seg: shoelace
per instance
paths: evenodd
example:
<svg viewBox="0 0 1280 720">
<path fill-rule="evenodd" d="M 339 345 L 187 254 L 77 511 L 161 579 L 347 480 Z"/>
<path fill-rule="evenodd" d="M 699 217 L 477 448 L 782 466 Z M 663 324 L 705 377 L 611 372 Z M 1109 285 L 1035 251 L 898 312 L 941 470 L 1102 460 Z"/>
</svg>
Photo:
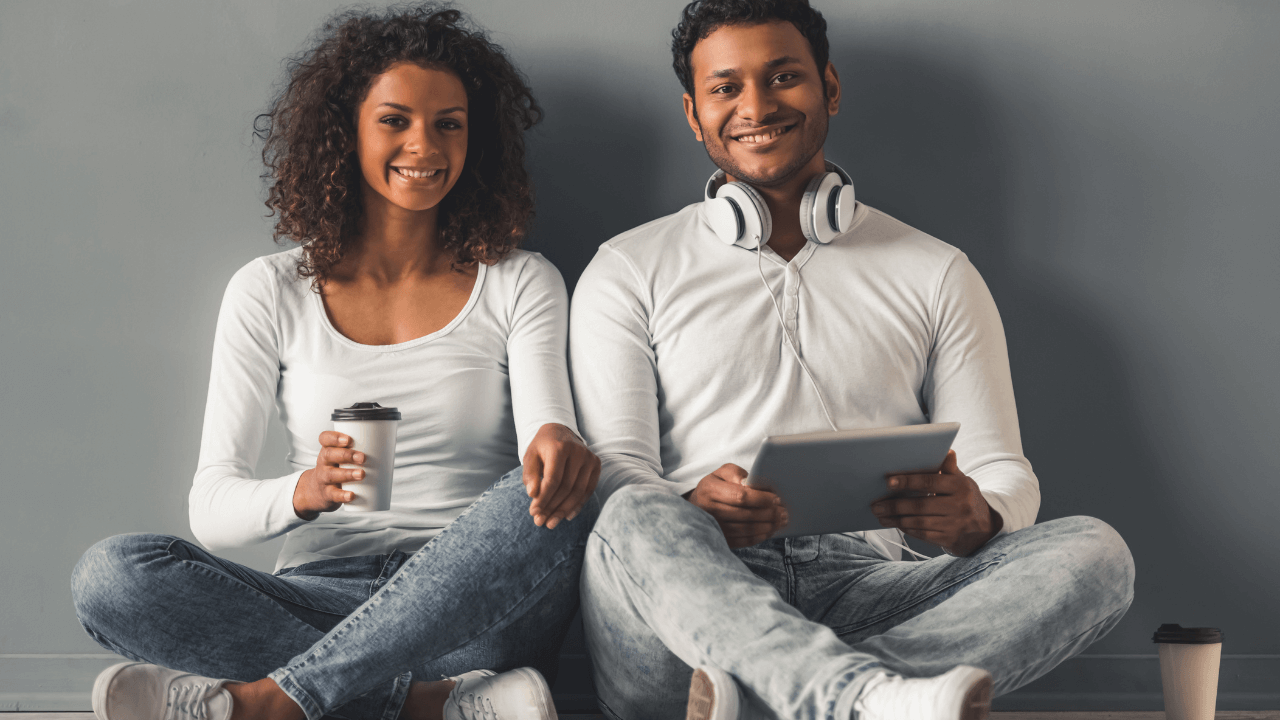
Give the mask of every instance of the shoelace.
<svg viewBox="0 0 1280 720">
<path fill-rule="evenodd" d="M 491 700 L 487 697 L 482 696 L 478 697 L 475 692 L 467 692 L 464 697 L 460 697 L 457 703 L 458 709 L 464 720 L 500 720 L 494 708 Z"/>
<path fill-rule="evenodd" d="M 208 692 L 217 683 L 210 682 L 206 683 L 198 683 L 186 684 L 181 687 L 173 686 L 169 687 L 169 695 L 164 720 L 202 720 L 207 717 L 207 710 L 204 700 Z"/>
</svg>

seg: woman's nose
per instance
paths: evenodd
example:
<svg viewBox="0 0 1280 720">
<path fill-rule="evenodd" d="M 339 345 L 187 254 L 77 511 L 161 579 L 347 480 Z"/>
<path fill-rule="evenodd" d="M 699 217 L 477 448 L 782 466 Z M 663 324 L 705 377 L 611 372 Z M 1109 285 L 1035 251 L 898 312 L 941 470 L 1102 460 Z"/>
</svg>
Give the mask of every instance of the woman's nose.
<svg viewBox="0 0 1280 720">
<path fill-rule="evenodd" d="M 411 127 L 405 145 L 405 150 L 411 153 L 423 156 L 427 156 L 437 151 L 435 140 L 428 125 L 423 124 Z"/>
</svg>

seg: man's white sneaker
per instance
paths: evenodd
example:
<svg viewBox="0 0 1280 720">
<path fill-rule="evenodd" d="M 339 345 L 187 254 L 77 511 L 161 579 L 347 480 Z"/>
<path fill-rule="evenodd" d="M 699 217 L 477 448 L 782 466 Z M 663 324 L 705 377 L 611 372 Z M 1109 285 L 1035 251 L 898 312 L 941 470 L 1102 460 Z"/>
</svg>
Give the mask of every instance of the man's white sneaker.
<svg viewBox="0 0 1280 720">
<path fill-rule="evenodd" d="M 694 671 L 691 681 L 685 720 L 739 720 L 741 708 L 746 704 L 735 680 L 728 673 L 711 666 L 704 666 Z"/>
<path fill-rule="evenodd" d="M 232 698 L 224 685 L 229 681 L 194 675 L 151 664 L 136 662 L 128 662 L 115 665 L 103 671 L 96 679 L 91 696 L 91 705 L 97 720 L 229 720 L 232 710 Z"/>
<path fill-rule="evenodd" d="M 691 680 L 685 720 L 773 720 L 776 716 L 749 700 L 736 681 L 730 674 L 712 666 L 703 666 L 694 672 Z"/>
<path fill-rule="evenodd" d="M 536 669 L 525 667 L 498 674 L 490 670 L 475 670 L 447 679 L 455 681 L 455 685 L 444 705 L 444 720 L 558 720 L 547 682 Z"/>
<path fill-rule="evenodd" d="M 863 688 L 854 704 L 855 720 L 986 720 L 990 710 L 992 687 L 992 679 L 989 673 L 979 668 L 961 665 L 942 675 L 930 678 L 908 678 L 882 673 L 871 678 Z"/>
</svg>

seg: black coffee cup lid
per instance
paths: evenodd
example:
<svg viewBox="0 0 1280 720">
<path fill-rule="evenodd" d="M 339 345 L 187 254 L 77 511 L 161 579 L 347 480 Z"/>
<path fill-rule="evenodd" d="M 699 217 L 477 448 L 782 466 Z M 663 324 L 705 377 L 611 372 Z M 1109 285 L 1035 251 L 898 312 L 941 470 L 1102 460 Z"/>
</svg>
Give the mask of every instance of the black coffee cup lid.
<svg viewBox="0 0 1280 720">
<path fill-rule="evenodd" d="M 1213 644 L 1223 642 L 1224 635 L 1220 629 L 1207 627 L 1193 628 L 1184 628 L 1177 624 L 1162 624 L 1153 635 L 1153 642 L 1158 643 L 1181 644 Z"/>
<path fill-rule="evenodd" d="M 331 416 L 331 421 L 391 420 L 401 420 L 401 414 L 396 407 L 383 407 L 375 402 L 358 402 L 347 408 L 335 409 Z"/>
</svg>

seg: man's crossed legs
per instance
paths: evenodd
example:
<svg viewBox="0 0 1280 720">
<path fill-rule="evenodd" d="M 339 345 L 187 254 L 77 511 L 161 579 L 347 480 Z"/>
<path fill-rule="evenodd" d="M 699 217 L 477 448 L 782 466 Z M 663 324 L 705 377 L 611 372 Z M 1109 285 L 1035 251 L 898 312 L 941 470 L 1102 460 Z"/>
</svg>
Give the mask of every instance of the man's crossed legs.
<svg viewBox="0 0 1280 720">
<path fill-rule="evenodd" d="M 909 677 L 939 676 L 960 664 L 990 671 L 997 696 L 1033 681 L 1110 630 L 1124 614 L 1132 599 L 1134 567 L 1127 545 L 1109 525 L 1089 517 L 1070 517 L 1043 523 L 996 538 L 968 558 L 944 556 L 921 562 L 887 562 L 861 539 L 831 535 L 774 540 L 736 551 L 729 549 L 714 519 L 682 498 L 657 490 L 637 488 L 621 491 L 609 500 L 589 540 L 582 576 L 583 613 L 597 691 L 605 712 L 623 720 L 682 717 L 693 668 L 709 665 L 733 675 L 756 710 L 766 708 L 781 718 L 851 718 L 859 692 L 871 677 L 885 671 Z"/>
</svg>

